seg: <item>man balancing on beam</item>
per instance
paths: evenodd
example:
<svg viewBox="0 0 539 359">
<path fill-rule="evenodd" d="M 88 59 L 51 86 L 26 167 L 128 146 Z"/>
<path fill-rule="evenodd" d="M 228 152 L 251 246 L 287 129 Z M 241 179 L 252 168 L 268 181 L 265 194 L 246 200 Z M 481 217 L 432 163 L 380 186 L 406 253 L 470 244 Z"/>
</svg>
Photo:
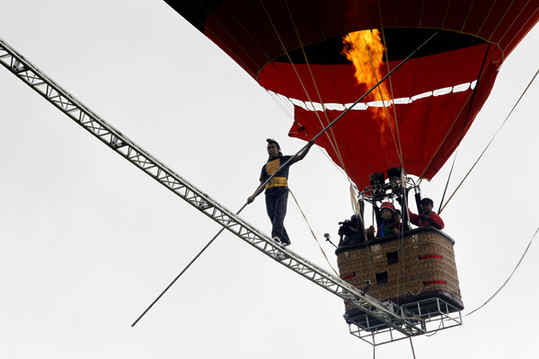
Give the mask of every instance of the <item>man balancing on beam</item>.
<svg viewBox="0 0 539 359">
<path fill-rule="evenodd" d="M 313 143 L 309 143 L 303 152 L 289 162 L 282 168 L 279 168 L 294 156 L 285 156 L 281 153 L 279 144 L 274 139 L 267 139 L 267 149 L 269 156 L 267 163 L 262 168 L 260 178 L 260 184 L 264 183 L 271 175 L 275 175 L 264 187 L 260 186 L 247 200 L 247 204 L 253 202 L 255 198 L 259 194 L 265 189 L 266 207 L 268 215 L 272 223 L 272 237 L 283 246 L 290 246 L 290 240 L 284 227 L 284 220 L 287 208 L 288 188 L 287 181 L 290 165 L 303 159 L 309 151 Z"/>
</svg>

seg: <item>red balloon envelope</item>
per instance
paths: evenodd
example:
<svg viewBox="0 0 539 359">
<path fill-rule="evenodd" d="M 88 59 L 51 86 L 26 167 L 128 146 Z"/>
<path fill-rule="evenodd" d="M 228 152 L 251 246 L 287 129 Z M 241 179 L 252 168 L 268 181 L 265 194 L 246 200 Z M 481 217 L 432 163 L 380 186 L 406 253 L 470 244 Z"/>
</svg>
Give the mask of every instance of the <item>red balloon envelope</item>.
<svg viewBox="0 0 539 359">
<path fill-rule="evenodd" d="M 341 0 L 326 1 L 306 0 L 269 0 L 263 1 L 241 0 L 217 0 L 195 1 L 165 0 L 168 4 L 221 48 L 265 88 L 294 100 L 294 122 L 288 134 L 308 141 L 341 112 L 342 105 L 353 102 L 367 90 L 366 86 L 358 85 L 354 77 L 354 67 L 342 54 L 342 37 L 351 32 L 375 28 L 382 30 L 391 69 L 436 31 L 437 36 L 391 76 L 392 105 L 387 108 L 386 119 L 380 121 L 380 103 L 365 103 L 347 114 L 325 135 L 317 141 L 348 174 L 360 188 L 367 185 L 370 174 L 403 165 L 407 173 L 430 179 L 437 173 L 461 141 L 487 98 L 494 83 L 499 66 L 518 43 L 539 20 L 538 1 L 520 0 L 444 0 L 436 1 L 414 0 L 369 0 L 363 1 Z M 319 106 L 312 107 L 301 105 L 303 101 L 327 105 L 325 111 Z"/>
</svg>

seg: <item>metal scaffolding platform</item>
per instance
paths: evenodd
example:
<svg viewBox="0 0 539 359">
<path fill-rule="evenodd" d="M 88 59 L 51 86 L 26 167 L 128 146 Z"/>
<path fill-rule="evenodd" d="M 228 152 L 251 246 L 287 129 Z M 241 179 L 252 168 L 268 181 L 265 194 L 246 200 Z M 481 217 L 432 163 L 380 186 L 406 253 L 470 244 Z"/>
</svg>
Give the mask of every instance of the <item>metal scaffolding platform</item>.
<svg viewBox="0 0 539 359">
<path fill-rule="evenodd" d="M 433 335 L 439 331 L 457 326 L 462 325 L 462 317 L 460 309 L 440 298 L 435 297 L 433 298 L 425 299 L 403 305 L 400 307 L 407 315 L 410 320 L 414 321 L 413 316 L 418 325 L 421 325 L 424 334 Z M 363 315 L 362 320 L 349 324 L 349 330 L 352 335 L 374 346 L 377 346 L 404 339 L 409 337 L 377 320 L 373 320 L 368 315 Z M 399 307 L 389 302 L 388 306 L 394 310 L 399 310 Z"/>
<path fill-rule="evenodd" d="M 0 63 L 7 69 L 42 96 L 49 102 L 106 145 L 171 191 L 217 223 L 267 256 L 335 295 L 356 305 L 371 322 L 381 323 L 381 327 L 367 329 L 367 335 L 364 328 L 351 329 L 352 334 L 374 345 L 380 345 L 397 339 L 374 341 L 375 337 L 388 333 L 392 339 L 397 332 L 401 339 L 427 333 L 427 325 L 433 320 L 432 316 L 447 317 L 443 310 L 428 315 L 415 313 L 414 308 L 384 304 L 341 279 L 334 276 L 290 250 L 282 247 L 272 239 L 264 234 L 167 167 L 116 129 L 62 88 L 17 52 L 4 41 L 0 39 Z M 374 338 L 370 342 L 367 337 Z"/>
</svg>

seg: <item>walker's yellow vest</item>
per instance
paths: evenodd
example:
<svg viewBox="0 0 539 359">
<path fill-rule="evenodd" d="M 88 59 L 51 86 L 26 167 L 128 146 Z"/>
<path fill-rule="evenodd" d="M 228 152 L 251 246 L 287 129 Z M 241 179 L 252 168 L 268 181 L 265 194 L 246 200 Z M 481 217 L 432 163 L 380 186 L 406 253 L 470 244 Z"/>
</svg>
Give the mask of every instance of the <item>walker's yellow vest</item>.
<svg viewBox="0 0 539 359">
<path fill-rule="evenodd" d="M 267 189 L 277 187 L 287 187 L 287 177 L 274 176 L 268 183 L 265 187 Z M 265 166 L 266 173 L 271 176 L 271 175 L 275 174 L 280 167 L 280 158 L 278 158 L 268 162 Z"/>
</svg>

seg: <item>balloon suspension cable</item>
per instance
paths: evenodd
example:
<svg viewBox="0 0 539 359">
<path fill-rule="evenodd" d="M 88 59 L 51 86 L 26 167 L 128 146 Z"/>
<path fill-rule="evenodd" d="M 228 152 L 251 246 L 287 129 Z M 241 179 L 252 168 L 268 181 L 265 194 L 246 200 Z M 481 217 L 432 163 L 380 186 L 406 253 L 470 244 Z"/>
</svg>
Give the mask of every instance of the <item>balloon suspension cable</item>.
<svg viewBox="0 0 539 359">
<path fill-rule="evenodd" d="M 411 348 L 412 354 L 414 359 L 416 359 L 415 351 L 414 348 L 412 340 L 412 337 L 409 337 L 409 341 Z"/>
<path fill-rule="evenodd" d="M 469 176 L 473 170 L 480 161 L 497 136 L 508 121 L 510 117 L 526 93 L 533 83 L 539 72 L 539 68 L 533 76 L 522 93 L 517 100 L 501 124 L 483 149 L 480 154 L 476 159 L 473 164 L 461 180 L 455 189 L 440 209 L 439 212 L 440 213 L 445 209 L 447 205 L 455 195 Z"/>
<path fill-rule="evenodd" d="M 511 279 L 521 264 L 525 257 L 528 251 L 536 237 L 539 232 L 539 226 L 535 231 L 531 238 L 528 242 L 520 258 L 510 274 L 497 290 L 482 304 L 478 307 L 469 312 L 465 315 L 466 317 L 480 310 L 488 304 L 492 300 L 496 297 L 507 284 Z"/>
<path fill-rule="evenodd" d="M 261 5 L 265 12 L 276 36 L 280 42 L 282 50 L 284 51 L 297 78 L 307 98 L 315 110 L 312 99 L 291 57 L 289 52 L 272 19 L 270 14 L 262 1 L 261 0 Z M 291 22 L 293 26 L 308 69 L 314 86 L 323 110 L 326 121 L 328 124 L 330 121 L 326 109 L 321 97 L 316 80 L 314 76 L 298 30 L 287 2 L 285 2 Z M 330 131 L 330 135 L 326 133 L 326 136 L 342 167 L 347 173 L 346 167 L 333 131 Z M 322 119 L 318 112 L 314 112 L 322 128 L 324 125 Z M 303 101 L 307 109 L 308 105 Z"/>
<path fill-rule="evenodd" d="M 490 50 L 490 44 L 486 48 L 481 65 L 478 74 L 475 86 L 465 102 L 461 109 L 456 116 L 454 120 L 445 134 L 442 140 L 435 151 L 430 158 L 427 164 L 421 173 L 419 181 L 420 185 L 427 171 L 430 167 L 434 159 L 438 154 L 442 147 L 446 142 L 453 129 L 464 110 L 467 104 L 469 104 L 466 119 L 464 123 L 462 136 L 464 134 L 466 129 L 469 122 L 472 111 L 472 106 L 477 90 L 480 86 L 484 68 L 488 58 L 489 48 Z"/>
<path fill-rule="evenodd" d="M 442 207 L 447 191 L 448 187 L 454 168 L 457 156 L 457 152 L 455 152 L 450 170 L 444 188 L 443 194 L 441 199 L 439 203 L 440 203 L 438 211 L 438 214 L 441 214 Z"/>
<path fill-rule="evenodd" d="M 279 107 L 285 115 L 287 117 L 293 120 L 293 117 L 289 111 L 288 112 L 283 103 L 284 101 L 288 101 L 288 102 L 293 108 L 294 103 L 287 97 L 274 92 L 270 90 L 266 89 L 266 90 L 269 95 Z M 352 186 L 356 186 L 346 171 L 332 160 L 325 149 L 321 147 L 317 148 L 328 160 L 333 166 L 344 175 L 347 180 Z M 276 100 L 282 98 L 286 99 L 280 101 Z"/>
<path fill-rule="evenodd" d="M 422 48 L 434 38 L 439 33 L 437 32 L 430 36 L 421 44 L 417 47 L 405 58 L 385 75 L 374 85 L 347 108 L 343 111 L 331 122 L 327 125 L 316 135 L 310 140 L 298 151 L 280 166 L 278 170 L 258 186 L 253 195 L 253 200 L 260 194 L 265 187 L 282 168 L 294 162 L 301 155 L 306 155 L 306 151 L 314 144 L 316 140 L 332 127 L 361 101 L 373 91 L 382 83 L 387 79 L 397 70 L 409 60 Z M 187 270 L 215 240 L 224 230 L 224 226 L 197 254 L 188 264 L 169 284 L 139 316 L 131 325 L 133 328 L 145 315 Z M 235 213 L 238 214 L 252 202 L 247 202 Z"/>
<path fill-rule="evenodd" d="M 313 229 L 306 215 L 300 205 L 299 202 L 293 192 L 289 188 L 289 193 L 290 193 L 299 211 L 308 227 L 322 254 L 325 259 L 325 260 L 331 269 L 337 276 L 339 275 L 337 271 L 331 263 L 328 257 L 320 243 L 320 242 L 315 234 Z M 326 240 L 330 240 L 327 237 Z"/>
</svg>

